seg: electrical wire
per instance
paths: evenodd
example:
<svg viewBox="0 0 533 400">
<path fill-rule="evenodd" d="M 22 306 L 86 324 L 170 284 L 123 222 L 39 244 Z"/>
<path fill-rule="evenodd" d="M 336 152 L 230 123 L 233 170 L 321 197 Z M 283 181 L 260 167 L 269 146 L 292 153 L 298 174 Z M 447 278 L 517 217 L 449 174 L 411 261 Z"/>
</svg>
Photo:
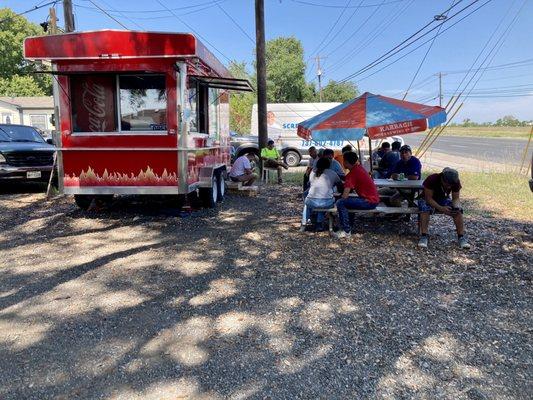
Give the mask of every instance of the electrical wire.
<svg viewBox="0 0 533 400">
<path fill-rule="evenodd" d="M 316 53 L 320 50 L 322 45 L 326 40 L 329 36 L 330 34 L 339 22 L 342 17 L 343 16 L 352 0 L 347 0 L 347 1 L 341 12 L 338 17 L 328 31 L 322 40 L 317 47 L 316 47 L 314 51 L 310 52 L 310 55 L 306 62 L 306 65 L 308 62 L 313 56 Z"/>
<path fill-rule="evenodd" d="M 112 12 L 135 14 L 159 13 L 168 13 L 168 8 L 166 9 L 160 9 L 156 10 L 152 9 L 148 10 L 123 10 L 109 9 L 105 9 L 105 11 Z M 208 5 L 211 7 L 215 6 L 218 3 L 222 3 L 228 0 L 212 0 L 197 4 L 173 8 L 169 9 L 172 11 L 177 11 L 194 8 L 201 7 Z M 82 0 L 85 1 L 91 1 L 89 0 Z"/>
<path fill-rule="evenodd" d="M 364 73 L 378 65 L 415 43 L 434 30 L 439 28 L 439 26 L 448 22 L 461 13 L 481 0 L 475 0 L 469 4 L 428 31 L 417 37 L 417 36 L 434 22 L 435 22 L 435 18 L 423 27 L 406 39 L 401 42 L 393 48 L 382 55 L 364 67 L 344 78 L 341 81 L 349 80 Z M 442 13 L 441 15 L 449 12 L 453 8 L 460 4 L 464 0 L 460 0 Z M 486 4 L 493 0 L 487 0 Z"/>
<path fill-rule="evenodd" d="M 223 53 L 215 46 L 198 32 L 190 25 L 171 10 L 162 3 L 161 0 L 156 0 L 161 6 L 166 8 L 175 18 L 187 27 L 197 36 L 204 42 L 209 45 L 218 53 L 223 57 L 229 62 L 233 61 Z"/>
<path fill-rule="evenodd" d="M 379 37 L 385 30 L 384 28 L 388 26 L 398 19 L 400 15 L 404 13 L 412 4 L 415 0 L 411 0 L 402 10 L 401 8 L 396 12 L 393 8 L 393 12 L 390 13 L 377 24 L 375 26 L 374 30 L 371 30 L 358 44 L 331 66 L 329 68 L 330 73 L 334 72 L 338 70 L 343 67 L 346 60 L 360 53 L 360 51 L 369 45 Z"/>
<path fill-rule="evenodd" d="M 237 27 L 252 43 L 255 47 L 255 41 L 242 27 L 225 9 L 218 3 L 216 3 L 216 5 Z"/>
<path fill-rule="evenodd" d="M 344 7 L 339 5 L 323 4 L 313 3 L 311 2 L 299 0 L 291 0 L 292 2 L 297 3 L 304 5 L 319 7 L 332 8 L 342 8 Z M 380 6 L 377 4 L 369 4 L 361 6 L 363 8 L 368 8 Z M 384 4 L 390 4 L 399 3 L 407 0 L 394 0 Z M 358 6 L 356 6 L 350 6 L 347 8 L 354 8 Z"/>
<path fill-rule="evenodd" d="M 53 0 L 55 1 L 50 1 L 44 4 L 40 4 L 42 3 L 42 1 L 32 8 L 25 11 L 3 19 L 4 20 L 0 20 L 0 24 L 8 21 L 18 16 L 21 16 L 26 14 L 37 10 L 50 5 L 54 5 L 60 1 L 62 0 Z"/>
<path fill-rule="evenodd" d="M 109 18 L 113 20 L 125 29 L 128 30 L 130 29 L 126 26 L 116 18 L 108 13 L 108 12 L 104 10 L 99 6 L 92 0 L 87 0 L 91 3 L 97 8 L 105 15 L 109 17 Z"/>
<path fill-rule="evenodd" d="M 101 1 L 124 18 L 126 19 L 139 28 L 143 30 L 147 30 L 142 26 L 126 15 L 122 12 L 115 9 L 108 3 L 104 0 L 99 0 Z"/>
<path fill-rule="evenodd" d="M 402 100 L 405 100 L 408 94 L 422 67 L 427 58 L 427 57 L 433 46 L 437 37 L 439 36 L 441 29 L 443 25 L 441 24 L 438 29 L 437 32 L 430 43 L 427 50 L 418 66 L 418 67 L 409 84 L 409 85 L 404 94 Z M 453 6 L 456 0 L 453 0 L 451 5 Z M 447 13 L 443 15 L 447 18 Z"/>
<path fill-rule="evenodd" d="M 372 73 L 363 77 L 357 80 L 360 81 L 367 79 L 372 76 L 378 73 L 399 61 L 420 48 L 425 44 L 432 40 L 431 38 L 414 48 L 400 56 L 396 59 L 383 67 Z M 483 7 L 487 4 L 493 0 L 487 0 L 486 2 L 471 11 L 453 24 L 442 31 L 441 31 L 439 36 L 443 34 L 450 29 Z M 396 55 L 399 52 L 404 49 L 401 49 L 396 52 Z M 352 79 L 350 76 L 347 80 Z M 395 54 L 394 54 L 386 58 L 389 58 Z M 409 46 L 403 47 L 405 48 Z"/>
</svg>

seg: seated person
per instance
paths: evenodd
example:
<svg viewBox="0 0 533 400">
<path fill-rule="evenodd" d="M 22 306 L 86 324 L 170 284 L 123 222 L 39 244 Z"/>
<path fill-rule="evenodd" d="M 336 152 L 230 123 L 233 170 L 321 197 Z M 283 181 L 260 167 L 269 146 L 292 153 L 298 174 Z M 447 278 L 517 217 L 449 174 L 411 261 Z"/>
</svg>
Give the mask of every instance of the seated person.
<svg viewBox="0 0 533 400">
<path fill-rule="evenodd" d="M 251 186 L 257 177 L 256 173 L 253 173 L 253 169 L 250 162 L 256 160 L 256 157 L 254 153 L 250 152 L 237 158 L 234 163 L 230 170 L 229 175 L 231 181 L 236 182 L 242 182 L 244 186 Z"/>
<path fill-rule="evenodd" d="M 343 166 L 344 162 L 343 161 L 343 155 L 345 152 L 352 151 L 352 146 L 350 145 L 345 145 L 341 150 L 341 154 L 334 157 L 335 160 L 338 161 L 341 166 Z"/>
<path fill-rule="evenodd" d="M 279 152 L 274 146 L 274 140 L 269 140 L 266 148 L 261 149 L 261 158 L 264 163 L 264 167 L 269 168 L 276 168 L 278 173 L 278 183 L 282 184 L 282 168 L 288 169 L 288 165 L 281 161 L 281 157 Z"/>
<path fill-rule="evenodd" d="M 337 175 L 342 179 L 340 180 L 344 180 L 345 176 L 345 172 L 343 167 L 338 161 L 334 160 L 334 151 L 331 149 L 324 149 L 323 153 L 323 157 L 328 159 L 331 160 L 331 164 L 330 169 L 337 173 Z"/>
<path fill-rule="evenodd" d="M 430 214 L 438 211 L 453 218 L 457 233 L 459 246 L 464 249 L 469 249 L 470 245 L 465 237 L 463 215 L 463 211 L 460 205 L 460 191 L 462 187 L 460 181 L 458 172 L 450 168 L 444 168 L 442 172 L 433 174 L 428 176 L 423 183 L 424 189 L 424 198 L 418 200 L 418 205 L 420 212 L 420 225 L 421 235 L 417 246 L 423 248 L 427 248 L 428 244 L 428 233 Z"/>
<path fill-rule="evenodd" d="M 311 219 L 314 208 L 329 208 L 333 207 L 335 200 L 333 194 L 333 189 L 335 185 L 341 182 L 340 178 L 334 171 L 330 169 L 331 159 L 323 157 L 317 161 L 316 170 L 312 171 L 310 177 L 310 188 L 304 204 L 304 214 L 305 222 L 308 223 Z M 317 213 L 316 220 L 317 230 L 323 230 L 324 212 Z"/>
<path fill-rule="evenodd" d="M 377 159 L 377 166 L 375 166 L 373 173 L 373 177 L 376 178 L 384 178 L 384 170 L 382 166 L 383 161 L 387 154 L 391 152 L 391 146 L 389 142 L 383 142 L 381 148 L 381 156 L 376 157 Z"/>
<path fill-rule="evenodd" d="M 401 177 L 401 175 L 408 180 L 417 180 L 421 179 L 421 171 L 422 165 L 418 158 L 412 155 L 411 147 L 407 145 L 403 145 L 400 149 L 400 159 L 392 169 L 391 178 L 398 181 Z M 387 194 L 380 190 L 380 195 L 389 194 L 391 197 L 389 201 L 391 206 L 400 207 L 403 199 L 408 200 L 411 205 L 413 204 L 414 196 L 415 195 L 413 191 L 408 189 L 390 189 Z"/>
<path fill-rule="evenodd" d="M 344 189 L 341 197 L 336 203 L 341 229 L 334 235 L 338 238 L 345 238 L 351 236 L 351 224 L 348 210 L 353 209 L 368 210 L 376 208 L 379 202 L 379 197 L 377 189 L 372 179 L 364 168 L 358 162 L 358 155 L 354 152 L 346 152 L 344 155 L 344 167 L 349 170 L 344 183 Z M 349 194 L 352 190 L 360 197 L 350 197 Z"/>
<path fill-rule="evenodd" d="M 312 146 L 308 149 L 308 152 L 310 157 L 306 170 L 304 174 L 303 185 L 303 191 L 306 192 L 309 188 L 309 177 L 315 166 L 315 163 L 318 159 L 318 153 L 316 147 Z"/>
<path fill-rule="evenodd" d="M 391 151 L 387 152 L 384 156 L 380 162 L 378 166 L 383 173 L 383 178 L 390 178 L 392 171 L 397 163 L 400 159 L 400 154 L 401 142 L 396 141 L 391 144 Z"/>
<path fill-rule="evenodd" d="M 383 141 L 380 146 L 377 150 L 373 152 L 371 157 L 373 165 L 378 165 L 379 162 L 386 152 L 386 149 L 390 150 L 390 143 L 386 141 Z"/>
</svg>

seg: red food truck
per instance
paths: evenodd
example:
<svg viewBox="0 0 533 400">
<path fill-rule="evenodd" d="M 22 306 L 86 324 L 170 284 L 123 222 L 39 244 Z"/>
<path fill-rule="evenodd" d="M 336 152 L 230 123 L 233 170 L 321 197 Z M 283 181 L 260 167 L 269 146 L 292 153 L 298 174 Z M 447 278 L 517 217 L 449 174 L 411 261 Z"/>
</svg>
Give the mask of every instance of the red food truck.
<svg viewBox="0 0 533 400">
<path fill-rule="evenodd" d="M 95 197 L 106 200 L 116 194 L 177 195 L 182 199 L 188 194 L 197 192 L 204 207 L 213 207 L 224 198 L 226 172 L 230 162 L 229 119 L 229 90 L 252 91 L 248 80 L 235 79 L 216 57 L 193 35 L 186 33 L 172 33 L 102 30 L 26 38 L 24 45 L 25 58 L 32 60 L 46 60 L 51 62 L 51 72 L 54 76 L 54 95 L 60 142 L 58 149 L 59 188 L 62 193 L 73 194 L 78 205 L 85 209 Z"/>
</svg>

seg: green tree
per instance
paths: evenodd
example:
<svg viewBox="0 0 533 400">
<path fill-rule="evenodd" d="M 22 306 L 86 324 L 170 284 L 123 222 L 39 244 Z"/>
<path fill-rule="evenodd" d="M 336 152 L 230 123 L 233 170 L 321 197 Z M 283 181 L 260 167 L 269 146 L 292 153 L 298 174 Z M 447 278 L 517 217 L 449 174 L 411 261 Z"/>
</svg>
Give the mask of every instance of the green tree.
<svg viewBox="0 0 533 400">
<path fill-rule="evenodd" d="M 51 94 L 51 78 L 43 74 L 33 74 L 38 68 L 33 64 L 26 61 L 23 57 L 23 42 L 26 37 L 33 36 L 43 35 L 45 31 L 38 25 L 30 22 L 22 16 L 19 16 L 7 7 L 0 10 L 0 21 L 4 21 L 0 24 L 0 78 L 6 79 L 11 82 L 21 82 L 19 78 L 23 76 L 27 78 L 23 80 L 25 84 L 18 93 L 16 86 L 7 84 L 3 81 L 3 86 L 10 86 L 11 90 L 15 90 L 13 95 L 26 95 L 23 93 L 28 93 L 28 88 L 33 86 L 28 82 L 32 80 L 42 89 L 40 93 L 47 94 Z"/>
<path fill-rule="evenodd" d="M 241 93 L 231 93 L 230 98 L 230 129 L 241 134 L 249 134 L 251 131 L 251 114 L 253 105 L 256 101 L 256 92 L 243 92 Z M 255 80 L 247 71 L 246 62 L 240 62 L 233 61 L 229 64 L 228 69 L 235 78 L 251 80 L 253 87 Z"/>
<path fill-rule="evenodd" d="M 304 52 L 303 47 L 300 41 L 294 37 L 280 37 L 267 41 L 266 46 L 266 54 L 267 102 L 278 103 L 301 102 L 308 91 L 308 87 L 305 78 L 305 71 Z"/>
<path fill-rule="evenodd" d="M 0 96 L 9 96 L 13 97 L 20 96 L 43 96 L 47 94 L 45 92 L 31 76 L 26 76 L 14 75 L 8 78 L 0 78 Z"/>
<path fill-rule="evenodd" d="M 353 99 L 358 96 L 358 89 L 356 85 L 352 82 L 337 82 L 331 79 L 326 86 L 322 90 L 322 102 L 345 102 L 349 100 Z M 319 97 L 318 92 L 315 98 Z"/>
</svg>

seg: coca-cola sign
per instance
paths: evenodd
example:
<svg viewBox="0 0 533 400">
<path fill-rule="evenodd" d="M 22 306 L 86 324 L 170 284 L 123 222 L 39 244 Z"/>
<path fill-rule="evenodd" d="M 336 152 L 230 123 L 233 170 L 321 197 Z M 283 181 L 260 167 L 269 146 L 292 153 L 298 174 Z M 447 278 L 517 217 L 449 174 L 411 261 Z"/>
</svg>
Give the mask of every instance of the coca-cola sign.
<svg viewBox="0 0 533 400">
<path fill-rule="evenodd" d="M 72 91 L 72 119 L 74 132 L 108 132 L 117 130 L 116 123 L 115 79 L 111 76 L 99 76 L 79 76 L 72 78 L 71 83 Z"/>
</svg>

